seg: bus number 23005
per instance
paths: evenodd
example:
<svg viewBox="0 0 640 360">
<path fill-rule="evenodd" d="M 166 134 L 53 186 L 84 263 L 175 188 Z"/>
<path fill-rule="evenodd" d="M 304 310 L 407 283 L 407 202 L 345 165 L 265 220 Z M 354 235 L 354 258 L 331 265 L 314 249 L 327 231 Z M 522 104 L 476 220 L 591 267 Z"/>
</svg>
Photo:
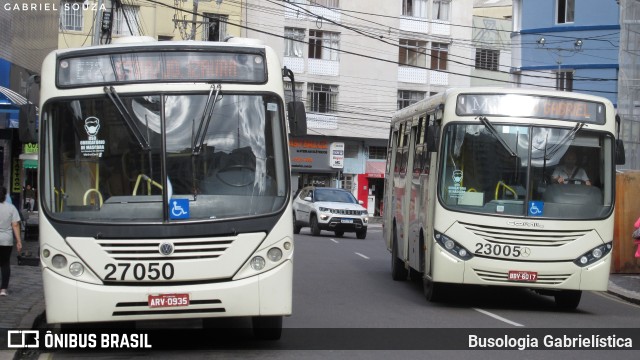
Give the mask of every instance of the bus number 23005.
<svg viewBox="0 0 640 360">
<path fill-rule="evenodd" d="M 528 257 L 530 253 L 530 248 L 516 245 L 493 244 L 485 243 L 476 243 L 475 246 L 476 248 L 474 253 L 478 255 L 498 256 L 513 257 Z"/>
<path fill-rule="evenodd" d="M 121 280 L 125 280 L 130 270 L 135 280 L 141 281 L 146 279 L 151 280 L 156 280 L 160 279 L 167 280 L 172 279 L 174 275 L 174 266 L 170 263 L 165 263 L 161 265 L 160 263 L 150 263 L 146 264 L 138 263 L 133 264 L 131 263 L 125 263 L 111 264 L 105 264 L 105 268 L 108 272 L 104 280 L 112 281 Z"/>
</svg>

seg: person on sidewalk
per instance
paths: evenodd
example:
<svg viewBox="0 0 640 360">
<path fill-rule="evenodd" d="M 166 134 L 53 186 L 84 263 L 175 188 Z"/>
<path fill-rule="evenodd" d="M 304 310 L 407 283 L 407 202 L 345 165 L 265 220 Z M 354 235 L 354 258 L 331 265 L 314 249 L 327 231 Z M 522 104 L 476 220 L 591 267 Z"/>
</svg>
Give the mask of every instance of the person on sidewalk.
<svg viewBox="0 0 640 360">
<path fill-rule="evenodd" d="M 635 256 L 636 258 L 640 258 L 640 239 L 633 239 L 634 242 L 637 246 L 636 253 L 635 251 Z M 640 228 L 640 216 L 635 223 L 634 225 L 635 229 L 636 229 Z"/>
<path fill-rule="evenodd" d="M 8 296 L 7 290 L 11 272 L 10 261 L 15 235 L 16 243 L 16 247 L 19 254 L 22 250 L 21 231 L 19 223 L 20 221 L 20 216 L 15 206 L 6 203 L 7 191 L 5 187 L 0 187 L 0 270 L 1 275 L 0 292 L 0 296 Z"/>
<path fill-rule="evenodd" d="M 25 189 L 24 192 L 25 204 L 25 208 L 27 208 L 28 212 L 32 212 L 34 210 L 35 200 L 35 193 L 34 189 L 32 189 L 31 185 L 27 184 Z"/>
</svg>

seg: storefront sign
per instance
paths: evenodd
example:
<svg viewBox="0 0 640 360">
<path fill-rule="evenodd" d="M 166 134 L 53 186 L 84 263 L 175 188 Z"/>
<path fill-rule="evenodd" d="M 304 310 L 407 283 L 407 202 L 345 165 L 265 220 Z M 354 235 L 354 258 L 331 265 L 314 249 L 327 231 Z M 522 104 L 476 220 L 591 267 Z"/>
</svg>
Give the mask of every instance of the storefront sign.
<svg viewBox="0 0 640 360">
<path fill-rule="evenodd" d="M 19 193 L 21 192 L 20 171 L 20 166 L 19 159 L 17 158 L 13 158 L 12 161 L 11 187 L 11 192 L 14 193 Z"/>
<path fill-rule="evenodd" d="M 289 141 L 291 166 L 293 170 L 330 170 L 329 161 L 329 143 L 325 140 L 296 139 L 292 138 Z"/>
<path fill-rule="evenodd" d="M 343 169 L 344 165 L 344 154 L 345 144 L 342 142 L 335 142 L 331 143 L 330 150 L 330 166 L 333 168 Z"/>
<path fill-rule="evenodd" d="M 23 153 L 26 154 L 37 154 L 39 149 L 38 144 L 36 143 L 27 143 L 23 145 Z"/>
</svg>

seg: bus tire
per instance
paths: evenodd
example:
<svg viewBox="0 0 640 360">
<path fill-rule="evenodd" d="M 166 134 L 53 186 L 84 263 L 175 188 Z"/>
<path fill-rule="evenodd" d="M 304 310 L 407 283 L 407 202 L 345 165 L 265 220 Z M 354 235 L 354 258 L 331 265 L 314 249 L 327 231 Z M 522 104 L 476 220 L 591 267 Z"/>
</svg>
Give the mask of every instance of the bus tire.
<svg viewBox="0 0 640 360">
<path fill-rule="evenodd" d="M 408 272 L 404 265 L 404 262 L 398 258 L 398 244 L 396 230 L 394 226 L 393 236 L 392 251 L 391 257 L 392 259 L 392 279 L 396 281 L 405 281 L 408 275 Z"/>
<path fill-rule="evenodd" d="M 261 340 L 278 340 L 281 338 L 282 328 L 282 316 L 256 316 L 252 317 L 253 333 L 255 338 Z"/>
<path fill-rule="evenodd" d="M 310 227 L 312 235 L 317 236 L 319 236 L 321 231 L 319 226 L 317 218 L 315 214 L 312 214 L 310 220 Z"/>
<path fill-rule="evenodd" d="M 338 237 L 342 237 L 344 235 L 344 231 L 338 230 L 335 231 L 335 236 Z"/>
<path fill-rule="evenodd" d="M 576 309 L 580 303 L 582 291 L 578 290 L 563 290 L 554 294 L 556 306 L 561 309 L 571 310 L 572 309 Z"/>
<path fill-rule="evenodd" d="M 356 231 L 356 235 L 358 239 L 365 239 L 367 234 L 367 229 L 365 228 L 366 229 Z"/>
<path fill-rule="evenodd" d="M 430 302 L 437 302 L 441 300 L 443 296 L 443 285 L 426 278 L 423 278 L 423 289 L 426 300 Z"/>
<path fill-rule="evenodd" d="M 294 234 L 299 234 L 302 226 L 299 225 L 296 219 L 295 212 L 293 212 L 293 230 Z"/>
</svg>

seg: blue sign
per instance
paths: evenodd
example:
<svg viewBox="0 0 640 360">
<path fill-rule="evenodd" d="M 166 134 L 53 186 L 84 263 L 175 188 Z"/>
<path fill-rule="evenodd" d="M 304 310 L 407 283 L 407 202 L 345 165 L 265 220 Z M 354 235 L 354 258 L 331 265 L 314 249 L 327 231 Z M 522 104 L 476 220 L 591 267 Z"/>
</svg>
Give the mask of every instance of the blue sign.
<svg viewBox="0 0 640 360">
<path fill-rule="evenodd" d="M 528 210 L 528 215 L 531 216 L 541 216 L 543 215 L 543 211 L 544 203 L 543 201 L 529 201 Z"/>
<path fill-rule="evenodd" d="M 179 219 L 187 219 L 190 217 L 189 210 L 189 199 L 171 199 L 169 202 L 169 211 L 170 219 L 174 220 Z"/>
</svg>

